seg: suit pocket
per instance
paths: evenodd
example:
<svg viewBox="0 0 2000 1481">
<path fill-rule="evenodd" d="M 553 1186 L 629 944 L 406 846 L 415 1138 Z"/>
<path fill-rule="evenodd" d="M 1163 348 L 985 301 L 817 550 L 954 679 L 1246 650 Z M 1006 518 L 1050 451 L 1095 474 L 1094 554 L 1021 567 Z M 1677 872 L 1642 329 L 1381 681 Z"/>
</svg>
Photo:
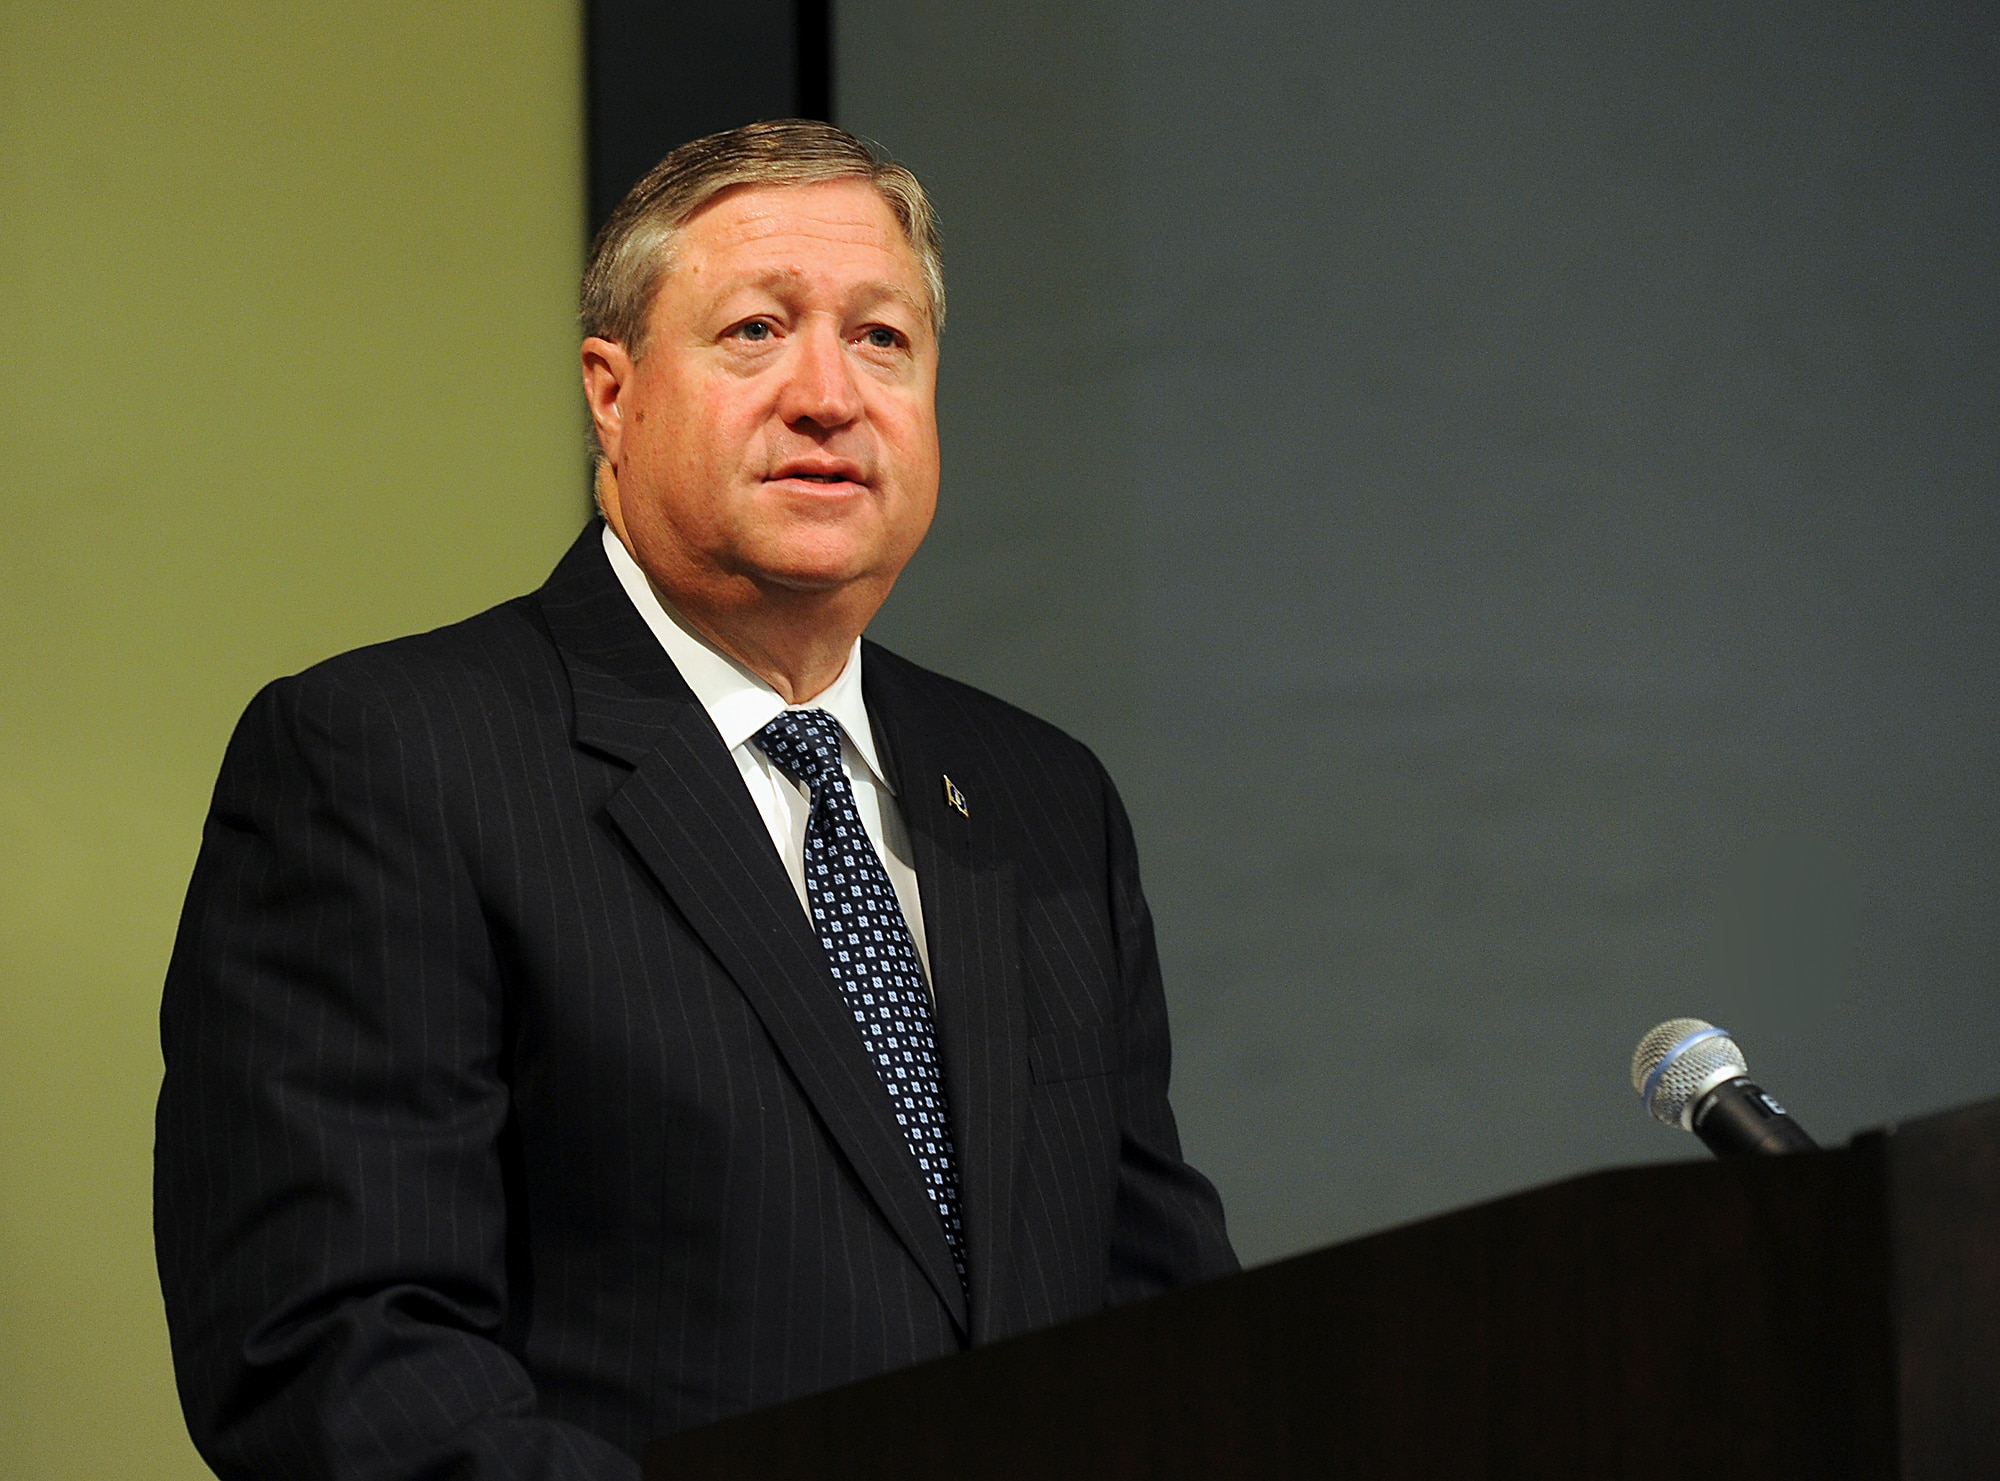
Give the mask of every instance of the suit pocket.
<svg viewBox="0 0 2000 1481">
<path fill-rule="evenodd" d="M 1030 1038 L 1028 1048 L 1031 1072 L 1035 1081 L 1045 1084 L 1113 1073 L 1119 1066 L 1117 1035 L 1112 1025 L 1100 1024 L 1077 1030 L 1048 1033 Z"/>
</svg>

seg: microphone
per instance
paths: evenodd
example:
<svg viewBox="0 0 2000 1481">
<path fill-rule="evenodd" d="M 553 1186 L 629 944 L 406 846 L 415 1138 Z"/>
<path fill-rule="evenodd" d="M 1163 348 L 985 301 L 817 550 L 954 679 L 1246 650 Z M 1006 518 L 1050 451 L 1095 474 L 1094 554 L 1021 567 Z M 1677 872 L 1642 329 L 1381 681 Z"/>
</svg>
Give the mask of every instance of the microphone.
<svg viewBox="0 0 2000 1481">
<path fill-rule="evenodd" d="M 1817 1144 L 1771 1095 L 1747 1078 L 1747 1061 L 1727 1031 L 1695 1018 L 1674 1018 L 1657 1025 L 1640 1040 L 1631 1062 L 1631 1083 L 1649 1114 L 1665 1124 L 1695 1133 L 1718 1157 L 1773 1155 L 1817 1149 Z"/>
</svg>

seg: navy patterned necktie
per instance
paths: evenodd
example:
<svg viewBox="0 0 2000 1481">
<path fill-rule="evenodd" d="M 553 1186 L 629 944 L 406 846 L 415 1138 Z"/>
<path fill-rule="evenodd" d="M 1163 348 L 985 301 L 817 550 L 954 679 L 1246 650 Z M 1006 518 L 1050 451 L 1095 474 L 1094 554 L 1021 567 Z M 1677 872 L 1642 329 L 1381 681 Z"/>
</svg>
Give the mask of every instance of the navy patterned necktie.
<svg viewBox="0 0 2000 1481">
<path fill-rule="evenodd" d="M 785 710 L 754 737 L 774 765 L 810 791 L 810 816 L 805 838 L 805 878 L 809 911 L 837 982 L 873 1060 L 943 1227 L 961 1283 L 965 1280 L 957 1175 L 932 1025 L 930 997 L 916 949 L 891 880 L 861 822 L 850 785 L 841 765 L 841 732 L 838 722 L 824 710 Z"/>
</svg>

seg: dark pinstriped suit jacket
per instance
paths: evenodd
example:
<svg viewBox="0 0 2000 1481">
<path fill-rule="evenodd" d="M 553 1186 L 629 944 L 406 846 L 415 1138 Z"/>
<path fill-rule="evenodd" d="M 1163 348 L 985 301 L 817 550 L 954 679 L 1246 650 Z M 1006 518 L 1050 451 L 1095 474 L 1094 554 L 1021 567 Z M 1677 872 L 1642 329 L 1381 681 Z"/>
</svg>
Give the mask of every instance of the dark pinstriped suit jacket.
<svg viewBox="0 0 2000 1481">
<path fill-rule="evenodd" d="M 936 991 L 936 1023 L 961 1174 L 969 1295 L 962 1288 L 899 1128 L 766 830 L 713 726 L 615 581 L 591 525 L 540 591 L 443 630 L 346 655 L 263 690 L 243 718 L 224 761 L 165 989 L 155 1231 L 182 1399 L 197 1446 L 224 1477 L 630 1477 L 646 1439 L 1233 1270 L 1215 1192 L 1182 1160 L 1167 1093 L 1168 1023 L 1128 825 L 1109 780 L 1085 748 L 1019 710 L 869 647 L 865 697 L 910 828 Z M 969 817 L 946 805 L 946 774 L 968 799 Z"/>
</svg>

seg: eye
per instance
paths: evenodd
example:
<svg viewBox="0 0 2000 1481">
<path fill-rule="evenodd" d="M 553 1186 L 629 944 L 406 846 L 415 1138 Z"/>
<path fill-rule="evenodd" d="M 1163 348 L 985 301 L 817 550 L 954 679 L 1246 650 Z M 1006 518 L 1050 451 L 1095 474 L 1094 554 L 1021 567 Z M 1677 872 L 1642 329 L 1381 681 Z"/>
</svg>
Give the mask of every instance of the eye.
<svg viewBox="0 0 2000 1481">
<path fill-rule="evenodd" d="M 902 338 L 895 330 L 882 326 L 874 326 L 864 332 L 863 338 L 871 347 L 886 350 L 898 348 Z"/>
<path fill-rule="evenodd" d="M 766 342 L 772 338 L 773 330 L 768 321 L 759 319 L 745 322 L 733 331 L 738 337 L 749 342 Z"/>
</svg>

